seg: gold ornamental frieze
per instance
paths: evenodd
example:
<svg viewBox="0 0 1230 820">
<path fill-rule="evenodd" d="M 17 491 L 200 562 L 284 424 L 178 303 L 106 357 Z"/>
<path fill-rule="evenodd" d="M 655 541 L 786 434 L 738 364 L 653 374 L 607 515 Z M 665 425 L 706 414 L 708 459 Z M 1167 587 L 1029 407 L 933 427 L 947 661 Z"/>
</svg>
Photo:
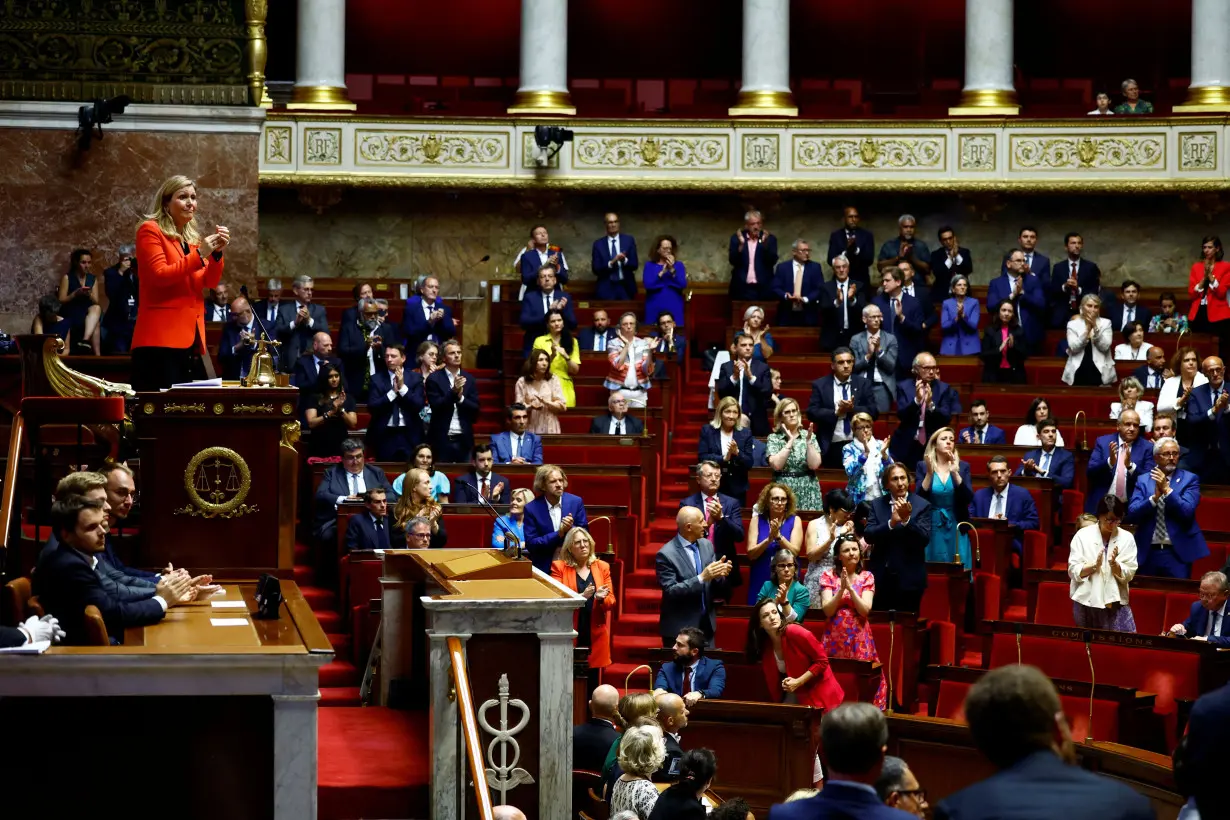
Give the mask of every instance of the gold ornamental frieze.
<svg viewBox="0 0 1230 820">
<path fill-rule="evenodd" d="M 509 165 L 510 143 L 507 133 L 421 132 L 360 130 L 355 131 L 356 149 L 356 165 L 391 165 L 407 167 L 421 167 L 436 166 L 459 167 L 505 168 Z"/>
<path fill-rule="evenodd" d="M 724 134 L 687 135 L 665 133 L 658 135 L 584 134 L 576 133 L 573 164 L 576 168 L 659 170 L 728 170 L 730 161 L 730 137 Z"/>
<path fill-rule="evenodd" d="M 1146 134 L 1082 135 L 1009 135 L 1009 152 L 1013 170 L 1083 171 L 1148 170 L 1166 170 L 1166 135 L 1161 133 Z"/>
<path fill-rule="evenodd" d="M 793 147 L 794 169 L 805 171 L 848 171 L 871 170 L 906 171 L 943 171 L 946 167 L 946 135 L 833 136 L 822 134 L 795 134 Z"/>
<path fill-rule="evenodd" d="M 232 406 L 232 413 L 261 413 L 272 414 L 274 411 L 274 406 L 271 404 L 237 404 Z"/>
<path fill-rule="evenodd" d="M 165 404 L 162 409 L 164 413 L 172 414 L 177 413 L 204 413 L 206 408 L 205 403 L 196 403 L 192 404 Z"/>
</svg>

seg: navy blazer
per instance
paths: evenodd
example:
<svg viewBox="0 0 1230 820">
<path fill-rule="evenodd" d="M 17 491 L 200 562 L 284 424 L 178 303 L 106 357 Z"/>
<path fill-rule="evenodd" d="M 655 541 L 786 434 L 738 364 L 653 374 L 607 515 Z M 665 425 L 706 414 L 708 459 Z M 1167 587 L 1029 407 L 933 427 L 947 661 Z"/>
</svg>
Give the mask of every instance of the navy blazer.
<svg viewBox="0 0 1230 820">
<path fill-rule="evenodd" d="M 762 230 L 762 235 L 758 243 L 754 262 L 757 285 L 762 291 L 767 290 L 772 281 L 774 268 L 779 258 L 776 236 Z M 728 259 L 732 269 L 731 279 L 733 283 L 746 284 L 747 272 L 749 265 L 749 245 L 745 242 L 741 249 L 739 245 L 740 234 L 746 239 L 746 229 L 742 228 L 730 237 L 728 255 Z"/>
<path fill-rule="evenodd" d="M 423 440 L 423 427 L 420 414 L 425 404 L 424 384 L 419 370 L 403 369 L 406 391 L 405 396 L 395 393 L 392 401 L 387 396 L 392 390 L 392 375 L 382 364 L 372 376 L 369 390 L 366 397 L 370 418 L 367 428 L 369 438 L 377 443 L 386 433 L 395 408 L 401 413 L 408 438 L 413 446 Z"/>
<path fill-rule="evenodd" d="M 1064 328 L 1073 314 L 1077 312 L 1071 309 L 1069 297 L 1063 287 L 1071 272 L 1071 261 L 1066 256 L 1053 266 L 1049 285 L 1046 289 L 1048 302 L 1051 310 L 1051 326 L 1055 328 Z M 1079 260 L 1077 281 L 1079 290 L 1077 301 L 1089 294 L 1099 295 L 1101 278 L 1100 270 L 1095 263 L 1083 258 Z"/>
<path fill-rule="evenodd" d="M 877 820 L 904 820 L 915 816 L 901 810 L 887 806 L 880 801 L 874 792 L 839 781 L 830 780 L 825 783 L 825 790 L 814 796 L 788 803 L 775 804 L 769 809 L 768 820 Z"/>
<path fill-rule="evenodd" d="M 594 352 L 595 338 L 600 334 L 591 326 L 579 330 L 576 335 L 576 339 L 580 347 L 580 352 Z M 613 327 L 609 327 L 600 333 L 605 336 L 608 346 L 613 339 L 617 336 L 617 330 Z"/>
<path fill-rule="evenodd" d="M 933 287 L 936 292 L 947 297 L 952 278 L 961 274 L 970 279 L 973 272 L 972 253 L 968 248 L 959 246 L 958 251 L 961 261 L 951 268 L 946 264 L 948 257 L 948 251 L 942 245 L 931 253 L 929 263 L 933 276 Z"/>
<path fill-rule="evenodd" d="M 1031 493 L 1023 488 L 1009 484 L 1007 491 L 1006 507 L 1004 514 L 1010 526 L 1016 529 L 1013 533 L 1013 547 L 1020 553 L 1023 549 L 1023 532 L 1027 530 L 1038 530 L 1040 522 L 1038 510 Z M 989 518 L 994 492 L 991 487 L 984 487 L 975 493 L 969 507 L 971 518 Z"/>
<path fill-rule="evenodd" d="M 939 313 L 938 308 L 934 301 L 931 289 L 925 285 L 919 279 L 911 286 L 913 294 L 903 289 L 903 293 L 917 300 L 923 311 L 923 330 L 927 330 L 939 323 Z"/>
<path fill-rule="evenodd" d="M 776 266 L 771 283 L 772 292 L 779 300 L 776 322 L 780 325 L 797 325 L 816 326 L 818 306 L 822 296 L 823 270 L 817 262 L 809 261 L 803 264 L 803 271 L 801 293 L 807 300 L 800 311 L 794 311 L 792 302 L 788 301 L 794 290 L 794 258 L 789 258 Z"/>
<path fill-rule="evenodd" d="M 838 302 L 839 289 L 836 280 L 825 281 L 822 285 L 822 291 L 820 299 L 820 344 L 822 350 L 830 350 L 843 345 L 848 346 L 850 338 L 866 329 L 862 321 L 862 311 L 867 303 L 867 297 L 870 287 L 855 281 L 851 276 L 850 283 L 857 285 L 852 299 L 847 289 L 847 299 L 843 302 Z M 847 326 L 843 331 L 842 324 L 842 315 L 844 311 L 847 315 Z"/>
<path fill-rule="evenodd" d="M 1211 420 L 1208 415 L 1215 402 L 1211 384 L 1205 383 L 1194 387 L 1188 403 L 1186 440 L 1191 448 L 1191 457 L 1193 465 L 1196 469 L 1202 469 L 1206 464 L 1225 464 L 1230 457 L 1230 423 L 1225 410 L 1217 412 Z M 1230 384 L 1223 382 L 1222 391 L 1230 390 Z"/>
<path fill-rule="evenodd" d="M 111 536 L 107 534 L 103 553 L 98 555 L 98 562 L 96 573 L 101 581 L 105 593 L 123 602 L 139 601 L 153 597 L 160 575 L 142 570 L 130 569 L 122 564 L 113 550 Z M 48 560 L 53 553 L 59 549 L 60 543 L 56 535 L 52 533 L 39 552 L 36 564 Z"/>
<path fill-rule="evenodd" d="M 1052 451 L 1048 473 L 1045 477 L 1051 478 L 1055 487 L 1060 490 L 1072 489 L 1074 485 L 1075 467 L 1075 461 L 1072 453 L 1062 448 L 1055 447 Z M 1033 459 L 1036 464 L 1041 465 L 1042 453 L 1041 448 L 1036 448 L 1025 452 L 1022 461 Z M 1014 474 L 1020 476 L 1025 475 L 1023 467 L 1019 465 Z"/>
<path fill-rule="evenodd" d="M 521 254 L 518 264 L 521 280 L 526 289 L 527 296 L 531 293 L 539 293 L 537 282 L 537 272 L 543 264 L 536 249 L 530 249 Z M 566 266 L 566 258 L 561 247 L 559 251 L 559 265 L 557 269 L 557 280 L 559 284 L 568 284 L 570 271 Z"/>
<path fill-rule="evenodd" d="M 1047 323 L 1047 303 L 1046 294 L 1040 281 L 1036 278 L 1026 275 L 1024 279 L 1022 295 L 1014 301 L 1020 326 L 1031 348 L 1036 348 L 1044 340 Z M 1013 277 L 1005 275 L 993 279 L 988 288 L 986 310 L 989 317 L 997 313 L 999 303 L 1010 299 L 1013 289 Z"/>
<path fill-rule="evenodd" d="M 610 721 L 598 718 L 590 717 L 587 722 L 573 727 L 573 770 L 601 773 L 605 759 L 612 745 L 621 735 Z"/>
<path fill-rule="evenodd" d="M 872 501 L 865 534 L 866 540 L 874 546 L 867 566 L 877 580 L 895 576 L 901 590 L 923 590 L 927 588 L 926 550 L 931 538 L 931 514 L 929 502 L 913 492 L 907 496 L 912 508 L 910 519 L 905 526 L 889 527 L 892 515 L 889 493 Z"/>
<path fill-rule="evenodd" d="M 597 280 L 595 299 L 601 301 L 635 300 L 637 292 L 636 271 L 639 266 L 639 262 L 635 239 L 630 235 L 619 233 L 618 238 L 619 251 L 626 255 L 625 261 L 612 268 L 610 264 L 613 257 L 610 251 L 610 237 L 605 235 L 593 243 L 591 257 L 592 270 Z"/>
<path fill-rule="evenodd" d="M 898 350 L 896 374 L 899 378 L 905 378 L 910 374 L 915 356 L 924 350 L 926 337 L 924 308 L 917 298 L 901 293 L 903 318 L 899 322 L 889 300 L 883 293 L 876 295 L 871 302 L 880 308 L 884 318 L 882 329 L 895 337 L 898 343 Z"/>
<path fill-rule="evenodd" d="M 256 349 L 255 340 L 251 346 L 240 347 L 238 353 L 234 351 L 240 340 L 241 326 L 229 321 L 223 329 L 219 342 L 218 357 L 222 378 L 228 380 L 237 380 L 247 375 L 252 356 Z M 249 329 L 255 339 L 261 335 L 259 326 L 254 319 Z M 275 369 L 279 351 L 271 346 L 266 349 L 275 357 Z"/>
<path fill-rule="evenodd" d="M 724 691 L 726 680 L 726 671 L 722 661 L 702 656 L 697 660 L 691 683 L 691 690 L 701 692 L 706 699 L 720 698 Z M 682 695 L 683 681 L 683 667 L 673 660 L 662 664 L 655 679 L 654 689 L 661 689 L 673 694 Z"/>
<path fill-rule="evenodd" d="M 1196 522 L 1196 509 L 1200 501 L 1200 481 L 1196 475 L 1183 470 L 1176 470 L 1170 477 L 1171 492 L 1164 500 L 1166 528 L 1175 554 L 1184 563 L 1190 564 L 1210 554 L 1204 535 Z M 1151 475 L 1138 469 L 1139 476 L 1129 500 L 1126 522 L 1138 524 L 1135 534 L 1138 552 L 1141 562 L 1151 547 L 1157 514 L 1156 508 L 1151 502 L 1156 484 Z"/>
<path fill-rule="evenodd" d="M 934 820 L 980 820 L 993 817 L 1002 820 L 1031 820 L 1035 818 L 1063 818 L 1067 820 L 1155 820 L 1156 815 L 1148 799 L 1122 782 L 1089 772 L 1078 766 L 1066 764 L 1049 749 L 1030 754 L 1012 765 L 944 799 L 934 810 Z"/>
<path fill-rule="evenodd" d="M 298 307 L 296 300 L 292 298 L 288 301 L 284 300 L 279 305 L 277 322 L 274 328 L 269 330 L 282 342 L 280 356 L 285 372 L 290 372 L 293 365 L 304 352 L 311 351 L 313 335 L 318 332 L 329 332 L 326 309 L 321 305 L 312 303 L 307 306 L 311 323 L 311 327 L 306 323 L 299 325 L 295 324 Z"/>
<path fill-rule="evenodd" d="M 1117 338 L 1121 338 L 1122 334 L 1123 317 L 1126 307 L 1116 298 L 1105 303 L 1101 315 L 1111 320 L 1113 332 Z M 1135 308 L 1134 320 L 1141 323 L 1147 331 L 1153 314 L 1150 309 L 1138 301 Z"/>
<path fill-rule="evenodd" d="M 655 558 L 655 569 L 658 585 L 662 592 L 659 621 L 659 636 L 673 640 L 682 628 L 699 626 L 711 638 L 716 629 L 716 610 L 715 597 L 721 584 L 717 581 L 702 582 L 695 568 L 695 557 L 689 545 L 677 534 L 659 549 Z M 702 570 L 716 559 L 713 545 L 708 539 L 702 538 L 696 542 L 699 552 L 700 565 Z"/>
<path fill-rule="evenodd" d="M 342 323 L 339 330 L 338 351 L 342 359 L 346 381 L 346 388 L 351 395 L 358 397 L 365 395 L 364 388 L 365 376 L 369 368 L 368 355 L 369 345 L 364 338 L 363 331 L 356 321 Z M 396 328 L 387 321 L 380 324 L 372 335 L 380 337 L 380 344 L 370 348 L 374 359 L 376 373 L 384 370 L 383 356 L 386 344 L 397 343 L 399 337 Z M 414 353 L 412 348 L 407 348 L 407 354 L 413 358 Z M 407 371 L 414 365 L 407 365 Z"/>
<path fill-rule="evenodd" d="M 342 464 L 336 464 L 326 470 L 314 497 L 315 511 L 314 529 L 317 534 L 327 531 L 329 524 L 336 522 L 338 504 L 336 499 L 350 495 L 349 479 L 345 477 L 346 470 Z M 371 464 L 365 464 L 362 473 L 366 490 L 381 486 L 385 489 L 389 503 L 396 502 L 397 496 L 383 471 Z"/>
<path fill-rule="evenodd" d="M 546 319 L 546 312 L 543 307 L 542 292 L 537 290 L 532 292 L 527 291 L 521 305 L 519 324 L 526 333 L 534 337 L 544 335 L 547 331 L 545 323 Z M 551 301 L 567 298 L 567 301 L 561 310 L 566 327 L 571 331 L 576 329 L 577 324 L 573 307 L 573 301 L 558 285 L 551 295 Z"/>
<path fill-rule="evenodd" d="M 294 363 L 291 372 L 291 383 L 302 391 L 310 392 L 315 389 L 319 373 L 315 354 L 310 352 L 300 356 Z M 345 371 L 343 361 L 333 356 L 328 356 L 325 361 L 337 367 L 342 371 L 343 379 L 345 385 Z"/>
<path fill-rule="evenodd" d="M 971 443 L 994 444 L 1007 445 L 1005 430 L 993 425 L 987 425 L 985 435 L 985 440 L 977 443 L 974 439 L 975 431 L 972 426 L 968 426 L 961 429 L 957 435 L 957 440 L 958 444 Z M 967 432 L 969 436 L 967 439 Z"/>
<path fill-rule="evenodd" d="M 529 463 L 539 465 L 543 463 L 543 450 L 541 438 L 535 433 L 527 431 L 522 434 L 522 452 L 518 455 Z M 508 431 L 503 431 L 493 435 L 490 440 L 495 463 L 510 463 L 512 459 L 512 434 Z"/>
<path fill-rule="evenodd" d="M 911 378 L 899 381 L 897 387 L 897 413 L 899 422 L 890 439 L 890 451 L 894 459 L 905 464 L 915 463 L 921 458 L 924 447 L 916 441 L 917 429 L 924 410 L 915 403 L 916 380 Z M 935 431 L 951 425 L 951 418 L 960 413 L 962 409 L 959 396 L 953 388 L 938 379 L 931 383 L 934 409 L 927 409 L 925 416 L 925 434 L 928 441 Z"/>
<path fill-rule="evenodd" d="M 807 418 L 816 425 L 818 444 L 822 454 L 828 451 L 839 420 L 836 414 L 835 405 L 838 390 L 836 378 L 832 374 L 812 381 L 810 398 L 806 411 Z M 852 374 L 849 378 L 850 396 L 853 406 L 849 417 L 861 412 L 869 414 L 873 419 L 879 417 L 870 381 L 859 375 Z"/>
<path fill-rule="evenodd" d="M 467 380 L 460 396 L 453 392 L 451 378 L 447 370 L 442 368 L 428 376 L 425 386 L 425 398 L 432 411 L 427 440 L 435 452 L 442 452 L 436 447 L 441 447 L 448 439 L 453 409 L 457 408 L 461 431 L 463 451 L 469 453 L 473 447 L 473 427 L 480 410 L 476 376 L 463 370 L 459 373 Z"/>
<path fill-rule="evenodd" d="M 734 361 L 722 363 L 716 383 L 716 391 L 719 399 L 728 396 L 739 398 L 742 386 L 742 396 L 741 409 L 750 419 L 752 433 L 757 436 L 766 436 L 770 431 L 770 423 L 768 417 L 768 405 L 772 389 L 769 364 L 752 359 L 749 370 L 745 371 L 742 379 L 736 382 L 731 381 L 734 374 Z M 754 382 L 749 381 L 749 375 L 754 378 Z"/>
<path fill-rule="evenodd" d="M 1030 262 L 1030 273 L 1039 278 L 1039 282 L 1045 287 L 1049 282 L 1049 278 L 1051 273 L 1051 264 L 1048 257 L 1035 251 Z M 1007 257 L 1001 261 L 1001 275 L 1007 272 Z"/>
<path fill-rule="evenodd" d="M 589 433 L 593 435 L 610 435 L 609 431 L 613 417 L 608 413 L 595 417 L 591 422 Z M 644 424 L 642 420 L 629 414 L 625 414 L 623 421 L 623 436 L 642 435 L 644 431 Z"/>
<path fill-rule="evenodd" d="M 1110 492 L 1114 472 L 1108 463 L 1111 443 L 1118 440 L 1118 432 L 1098 437 L 1087 466 L 1088 487 L 1085 505 L 1085 512 L 1093 513 L 1101 499 Z M 1131 501 L 1139 477 L 1147 477 L 1154 465 L 1152 454 L 1152 443 L 1138 437 L 1130 450 L 1125 503 Z"/>
<path fill-rule="evenodd" d="M 728 461 L 721 447 L 721 431 L 706 422 L 700 429 L 698 448 L 698 462 L 712 460 L 720 465 L 722 472 L 722 486 L 729 494 L 742 498 L 746 497 L 749 485 L 748 472 L 753 466 L 753 438 L 750 430 L 746 428 L 733 430 L 732 438 L 739 451 L 735 457 Z"/>
<path fill-rule="evenodd" d="M 428 323 L 423 312 L 423 297 L 418 294 L 409 298 L 405 303 L 400 331 L 405 344 L 407 355 L 412 358 L 421 342 L 429 340 L 440 344 L 454 337 L 456 333 L 452 309 L 437 297 L 433 309 L 443 310 L 443 316 L 433 325 Z"/>
<path fill-rule="evenodd" d="M 1186 633 L 1185 637 L 1190 638 L 1205 635 L 1209 629 L 1209 620 L 1211 613 L 1197 600 L 1191 605 L 1191 609 L 1188 617 L 1183 623 Z M 1223 613 L 1221 628 L 1222 636 L 1208 636 L 1208 642 L 1219 647 L 1230 648 L 1230 621 L 1226 621 L 1230 611 Z"/>
<path fill-rule="evenodd" d="M 1146 363 L 1141 365 L 1132 372 L 1133 377 L 1137 379 L 1145 390 L 1155 389 L 1160 390 L 1160 385 L 1165 382 L 1165 377 L 1161 371 L 1153 371 L 1149 364 Z M 1150 386 L 1150 379 L 1154 374 L 1159 378 L 1158 387 L 1154 388 Z"/>
<path fill-rule="evenodd" d="M 370 513 L 366 511 L 349 517 L 345 534 L 345 547 L 347 552 L 354 551 L 366 551 L 390 548 L 390 530 L 391 524 L 387 515 L 383 517 L 384 527 L 378 534 Z"/>
<path fill-rule="evenodd" d="M 478 486 L 478 477 L 473 469 L 457 476 L 454 480 L 454 491 L 450 499 L 455 503 L 478 503 L 480 496 Z M 491 496 L 488 500 L 493 504 L 509 504 L 512 490 L 511 483 L 508 479 L 501 475 L 491 472 L 488 477 L 489 481 L 489 491 L 494 491 L 498 485 L 503 484 L 503 488 L 498 495 Z"/>
<path fill-rule="evenodd" d="M 263 324 L 267 332 L 271 338 L 278 338 L 277 325 L 279 317 L 281 301 L 275 305 L 271 305 L 274 309 L 274 314 L 272 318 L 269 315 L 270 303 L 266 300 L 259 300 L 251 304 L 255 316 L 254 320 L 259 328 Z"/>
<path fill-rule="evenodd" d="M 115 539 L 108 533 L 105 538 L 105 547 L 103 556 L 112 567 L 119 572 L 132 578 L 142 580 L 154 585 L 162 579 L 160 573 L 129 567 L 121 560 L 115 549 Z"/>
<path fill-rule="evenodd" d="M 56 617 L 67 634 L 64 643 L 68 645 L 83 644 L 87 637 L 84 614 L 85 607 L 91 605 L 98 607 L 113 641 L 122 643 L 125 628 L 158 623 L 165 615 L 161 604 L 152 597 L 137 601 L 124 601 L 107 592 L 99 575 L 91 566 L 89 559 L 66 544 L 62 542 L 56 550 L 41 558 L 34 574 L 34 594 L 38 596 L 46 613 Z"/>
<path fill-rule="evenodd" d="M 844 226 L 830 233 L 828 249 L 824 263 L 831 267 L 833 259 L 844 253 L 850 265 L 850 278 L 864 286 L 870 286 L 869 270 L 875 261 L 876 250 L 872 232 L 860 227 L 853 230 L 856 250 L 850 250 Z"/>
<path fill-rule="evenodd" d="M 525 539 L 525 547 L 534 566 L 549 575 L 551 563 L 563 542 L 563 538 L 552 524 L 547 502 L 543 496 L 539 496 L 525 505 L 523 524 Z M 565 492 L 561 496 L 561 518 L 571 515 L 573 519 L 573 526 L 577 528 L 588 528 L 588 521 L 582 499 L 578 496 Z"/>
<path fill-rule="evenodd" d="M 743 542 L 746 536 L 741 511 L 740 501 L 719 491 L 717 498 L 723 512 L 723 519 L 710 527 L 704 536 L 712 543 L 717 558 L 727 557 L 734 566 L 726 579 L 725 589 L 718 592 L 728 594 L 743 584 L 736 544 Z M 704 510 L 702 494 L 698 492 L 688 496 L 680 501 L 679 508 L 689 506 Z"/>
</svg>

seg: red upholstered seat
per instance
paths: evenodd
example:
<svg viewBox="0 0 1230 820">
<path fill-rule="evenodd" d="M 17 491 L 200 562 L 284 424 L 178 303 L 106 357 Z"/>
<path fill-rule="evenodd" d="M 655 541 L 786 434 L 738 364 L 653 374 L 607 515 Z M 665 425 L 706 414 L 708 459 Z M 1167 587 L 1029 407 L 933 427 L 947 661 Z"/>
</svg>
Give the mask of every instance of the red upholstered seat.
<svg viewBox="0 0 1230 820">
<path fill-rule="evenodd" d="M 1070 589 L 1069 585 L 1057 582 L 1043 582 L 1039 584 L 1037 604 L 1035 612 L 1034 623 L 1071 627 L 1076 626 L 1073 615 L 1073 606 L 1070 596 Z"/>
<path fill-rule="evenodd" d="M 1193 563 L 1191 578 L 1199 579 L 1206 573 L 1212 571 L 1218 571 L 1227 563 L 1227 553 L 1230 549 L 1230 545 L 1224 543 L 1208 542 L 1210 555 Z"/>
<path fill-rule="evenodd" d="M 1158 590 L 1136 588 L 1130 591 L 1129 600 L 1138 633 L 1153 635 L 1160 634 L 1165 628 L 1163 624 L 1166 605 L 1166 593 Z"/>
<path fill-rule="evenodd" d="M 737 651 L 743 651 L 746 645 L 747 633 L 747 619 L 717 616 L 714 640 L 715 648 L 724 650 Z"/>
<path fill-rule="evenodd" d="M 1230 519 L 1230 498 L 1220 498 L 1203 495 L 1196 511 L 1196 521 L 1202 528 L 1212 530 L 1221 530 L 1226 529 L 1223 523 Z"/>
<path fill-rule="evenodd" d="M 934 717 L 965 722 L 963 704 L 971 684 L 959 681 L 940 680 Z M 1094 699 L 1093 704 L 1093 738 L 1099 741 L 1118 742 L 1118 707 L 1114 702 Z M 1083 739 L 1089 736 L 1089 701 L 1084 698 L 1062 695 L 1061 701 L 1074 738 Z"/>
<path fill-rule="evenodd" d="M 940 680 L 934 717 L 965 722 L 963 704 L 971 684 L 959 681 Z"/>
<path fill-rule="evenodd" d="M 1001 576 L 988 572 L 979 571 L 974 574 L 975 596 L 975 616 L 977 623 L 986 620 L 998 620 L 1002 615 L 1004 603 L 1001 596 L 1003 585 Z"/>
<path fill-rule="evenodd" d="M 900 624 L 896 625 L 895 641 L 891 639 L 889 623 L 872 623 L 871 626 L 878 654 L 884 670 L 884 674 L 891 675 L 891 689 L 895 697 L 903 688 L 903 668 L 905 659 L 903 654 L 902 629 Z M 890 674 L 890 646 L 892 647 L 891 668 Z"/>
<path fill-rule="evenodd" d="M 1034 530 L 1024 532 L 1023 546 L 1024 560 L 1024 569 L 1046 569 L 1049 563 L 1048 554 L 1049 546 L 1047 537 L 1044 533 Z"/>
<path fill-rule="evenodd" d="M 1166 594 L 1166 602 L 1162 624 L 1162 630 L 1168 630 L 1172 625 L 1184 622 L 1190 613 L 1191 607 L 1198 599 L 1196 594 L 1183 592 L 1171 592 Z"/>
</svg>

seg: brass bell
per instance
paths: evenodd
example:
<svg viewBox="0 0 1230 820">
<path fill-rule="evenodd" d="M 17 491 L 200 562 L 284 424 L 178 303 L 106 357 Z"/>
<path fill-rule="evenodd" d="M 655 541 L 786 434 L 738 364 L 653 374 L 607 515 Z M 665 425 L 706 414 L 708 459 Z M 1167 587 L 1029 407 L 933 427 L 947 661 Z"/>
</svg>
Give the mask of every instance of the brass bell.
<svg viewBox="0 0 1230 820">
<path fill-rule="evenodd" d="M 273 356 L 269 349 L 270 344 L 276 347 L 281 344 L 276 341 L 270 342 L 262 333 L 262 338 L 258 339 L 256 349 L 252 356 L 247 376 L 240 380 L 243 387 L 252 387 L 256 386 L 265 387 L 275 386 L 277 382 L 277 373 L 274 363 Z"/>
</svg>

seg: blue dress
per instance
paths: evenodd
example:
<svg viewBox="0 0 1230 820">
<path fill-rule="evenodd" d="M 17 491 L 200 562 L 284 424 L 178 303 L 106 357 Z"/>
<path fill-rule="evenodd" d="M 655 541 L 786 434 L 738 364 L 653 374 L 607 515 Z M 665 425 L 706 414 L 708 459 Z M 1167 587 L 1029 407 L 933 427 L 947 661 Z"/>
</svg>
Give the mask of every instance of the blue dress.
<svg viewBox="0 0 1230 820">
<path fill-rule="evenodd" d="M 952 563 L 954 556 L 954 540 L 956 536 L 956 528 L 961 518 L 954 513 L 955 495 L 953 475 L 950 473 L 942 482 L 937 475 L 932 477 L 931 489 L 927 497 L 931 505 L 932 524 L 931 539 L 926 549 L 926 558 L 927 562 Z M 956 542 L 962 563 L 967 570 L 972 568 L 970 543 L 967 535 L 962 533 Z"/>
<path fill-rule="evenodd" d="M 781 547 L 773 544 L 767 546 L 761 556 L 749 565 L 748 596 L 747 605 L 755 605 L 759 597 L 759 593 L 765 582 L 770 580 L 772 558 Z M 781 535 L 785 540 L 790 540 L 794 528 L 799 522 L 798 516 L 794 515 L 786 519 L 780 530 Z M 769 533 L 769 519 L 759 517 L 756 538 L 753 544 L 758 543 L 766 539 Z"/>
<path fill-rule="evenodd" d="M 647 294 L 644 320 L 645 324 L 656 325 L 660 313 L 669 312 L 679 327 L 685 326 L 683 289 L 687 287 L 686 270 L 684 264 L 676 260 L 673 274 L 665 273 L 663 264 L 655 262 L 646 262 L 643 271 L 643 283 Z"/>
</svg>

